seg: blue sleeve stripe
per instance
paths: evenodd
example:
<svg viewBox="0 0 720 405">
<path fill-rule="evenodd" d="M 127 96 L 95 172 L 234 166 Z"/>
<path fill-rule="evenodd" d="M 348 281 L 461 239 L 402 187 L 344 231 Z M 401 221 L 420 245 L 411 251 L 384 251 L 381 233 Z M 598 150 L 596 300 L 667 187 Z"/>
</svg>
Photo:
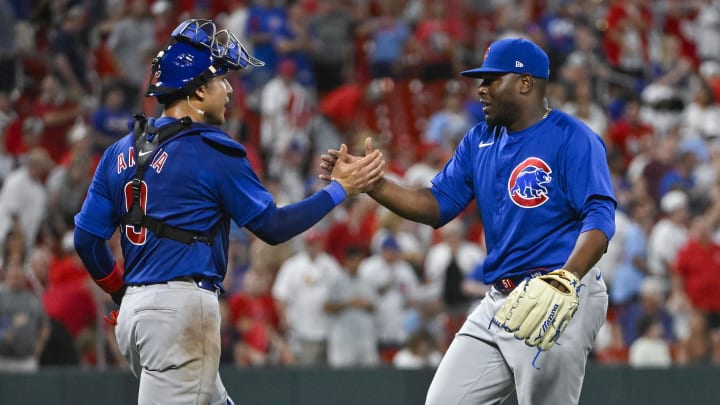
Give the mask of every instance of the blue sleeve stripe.
<svg viewBox="0 0 720 405">
<path fill-rule="evenodd" d="M 343 202 L 347 196 L 346 192 L 339 182 L 333 180 L 323 189 L 328 192 L 333 201 L 336 206 Z"/>
</svg>

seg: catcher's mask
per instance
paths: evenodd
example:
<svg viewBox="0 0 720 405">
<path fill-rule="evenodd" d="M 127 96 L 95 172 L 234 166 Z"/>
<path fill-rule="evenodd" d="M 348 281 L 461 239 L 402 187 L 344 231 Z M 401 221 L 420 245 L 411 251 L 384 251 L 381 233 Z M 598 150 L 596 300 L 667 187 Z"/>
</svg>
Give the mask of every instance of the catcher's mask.
<svg viewBox="0 0 720 405">
<path fill-rule="evenodd" d="M 199 86 L 216 76 L 224 74 L 231 70 L 243 69 L 249 66 L 263 66 L 264 62 L 252 56 L 229 30 L 218 30 L 214 22 L 210 20 L 200 19 L 189 19 L 177 26 L 171 35 L 171 39 L 164 49 L 159 52 L 152 62 L 152 70 L 146 96 L 156 96 L 159 100 L 180 98 L 190 94 Z"/>
</svg>

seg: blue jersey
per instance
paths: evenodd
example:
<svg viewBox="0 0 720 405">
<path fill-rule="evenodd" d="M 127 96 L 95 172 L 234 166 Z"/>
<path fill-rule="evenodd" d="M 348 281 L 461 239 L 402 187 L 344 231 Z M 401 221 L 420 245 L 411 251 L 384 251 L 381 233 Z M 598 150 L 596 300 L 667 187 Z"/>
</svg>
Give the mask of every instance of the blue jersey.
<svg viewBox="0 0 720 405">
<path fill-rule="evenodd" d="M 106 150 L 99 164 L 82 208 L 75 218 L 76 226 L 100 238 L 109 239 L 119 226 L 124 257 L 124 284 L 132 285 L 164 282 L 185 276 L 201 276 L 221 282 L 226 272 L 229 219 L 244 227 L 274 203 L 272 195 L 260 182 L 245 157 L 245 149 L 222 131 L 207 125 L 193 124 L 193 129 L 184 131 L 160 144 L 154 151 L 144 175 L 141 196 L 141 207 L 146 214 L 177 228 L 209 234 L 217 226 L 212 245 L 201 243 L 187 244 L 170 239 L 157 237 L 146 229 L 119 225 L 132 202 L 132 191 L 130 184 L 134 178 L 136 166 L 133 135 L 125 136 Z M 170 123 L 171 118 L 160 118 L 155 123 L 160 126 Z"/>
<path fill-rule="evenodd" d="M 574 117 L 559 111 L 552 111 L 545 119 L 524 130 L 512 133 L 502 130 L 495 135 L 484 122 L 472 128 L 465 136 L 444 168 L 432 181 L 432 189 L 440 206 L 443 224 L 457 216 L 474 198 L 484 227 L 488 255 L 483 264 L 479 278 L 486 283 L 492 283 L 501 278 L 522 274 L 535 269 L 553 270 L 562 266 L 569 256 L 583 227 L 584 208 L 591 199 L 599 199 L 611 202 L 614 209 L 615 199 L 606 158 L 605 145 L 599 136 Z M 613 230 L 602 229 L 610 239 Z"/>
</svg>

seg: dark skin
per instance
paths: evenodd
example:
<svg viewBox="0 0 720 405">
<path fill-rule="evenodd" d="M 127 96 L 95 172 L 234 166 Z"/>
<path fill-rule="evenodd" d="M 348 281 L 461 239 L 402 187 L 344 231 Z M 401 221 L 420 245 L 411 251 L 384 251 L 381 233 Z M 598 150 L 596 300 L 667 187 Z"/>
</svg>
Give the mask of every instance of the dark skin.
<svg viewBox="0 0 720 405">
<path fill-rule="evenodd" d="M 484 74 L 478 82 L 478 94 L 486 116 L 486 121 L 490 127 L 504 126 L 512 133 L 528 128 L 546 117 L 550 110 L 547 106 L 545 90 L 545 80 L 525 74 L 505 73 Z M 383 177 L 367 192 L 372 198 L 395 213 L 409 220 L 438 227 L 441 216 L 439 205 L 429 188 L 408 188 Z M 572 251 L 562 268 L 581 278 L 592 268 L 606 251 L 608 240 L 604 233 L 598 230 L 591 230 L 580 234 Z M 322 158 L 320 178 L 328 180 L 330 172 L 338 160 L 339 154 L 337 150 L 329 150 Z M 365 154 L 373 153 L 372 140 L 367 138 L 365 144 Z M 360 157 L 348 154 L 343 158 L 351 161 Z"/>
</svg>

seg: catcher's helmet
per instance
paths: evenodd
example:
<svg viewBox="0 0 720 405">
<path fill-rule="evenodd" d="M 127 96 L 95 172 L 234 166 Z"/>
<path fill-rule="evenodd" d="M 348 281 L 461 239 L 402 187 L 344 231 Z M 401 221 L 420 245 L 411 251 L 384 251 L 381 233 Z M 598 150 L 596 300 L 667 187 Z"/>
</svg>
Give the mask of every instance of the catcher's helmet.
<svg viewBox="0 0 720 405">
<path fill-rule="evenodd" d="M 152 63 L 152 71 L 146 95 L 160 98 L 179 98 L 190 94 L 199 86 L 215 76 L 227 73 L 230 70 L 237 70 L 245 68 L 249 65 L 254 66 L 264 66 L 263 62 L 250 55 L 233 34 L 226 30 L 218 30 L 211 20 L 191 19 L 183 22 L 173 31 L 169 44 L 157 54 Z"/>
</svg>

